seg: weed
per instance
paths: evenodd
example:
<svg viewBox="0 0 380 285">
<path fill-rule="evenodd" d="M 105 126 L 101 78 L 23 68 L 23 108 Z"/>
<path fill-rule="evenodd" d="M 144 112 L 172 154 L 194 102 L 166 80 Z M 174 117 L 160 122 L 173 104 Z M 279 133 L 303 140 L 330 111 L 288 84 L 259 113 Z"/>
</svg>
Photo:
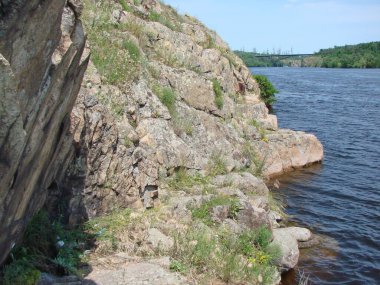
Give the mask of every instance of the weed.
<svg viewBox="0 0 380 285">
<path fill-rule="evenodd" d="M 228 173 L 227 168 L 226 162 L 221 153 L 222 152 L 213 152 L 210 158 L 208 165 L 208 171 L 209 175 L 213 177 L 219 175 L 223 175 Z"/>
<path fill-rule="evenodd" d="M 125 0 L 119 0 L 119 2 L 121 5 L 123 10 L 129 12 L 131 12 L 132 11 L 128 4 L 127 4 Z"/>
<path fill-rule="evenodd" d="M 87 0 L 85 4 L 88 9 L 85 9 L 83 16 L 84 23 L 86 27 L 89 41 L 91 44 L 92 60 L 97 69 L 102 76 L 102 80 L 109 84 L 120 84 L 126 81 L 134 81 L 139 75 L 141 69 L 137 60 L 136 51 L 134 48 L 130 49 L 130 45 L 125 45 L 123 38 L 119 34 L 120 25 L 116 25 L 111 21 L 111 17 L 113 6 L 109 1 L 103 1 L 96 4 Z M 124 9 L 128 9 L 125 0 L 119 0 Z"/>
<path fill-rule="evenodd" d="M 267 132 L 265 128 L 263 128 L 261 124 L 257 121 L 253 119 L 252 119 L 250 123 L 250 125 L 254 126 L 258 131 L 260 136 L 260 139 L 265 142 L 268 142 L 268 138 L 266 136 Z"/>
<path fill-rule="evenodd" d="M 94 237 L 87 233 L 80 227 L 69 230 L 65 228 L 59 220 L 51 221 L 46 212 L 42 210 L 33 217 L 27 227 L 21 244 L 13 249 L 11 253 L 12 261 L 3 268 L 3 274 L 3 284 L 34 284 L 39 277 L 40 271 L 49 272 L 55 274 L 79 274 L 77 268 L 82 263 L 83 253 Z"/>
<path fill-rule="evenodd" d="M 38 281 L 40 277 L 40 271 L 35 268 L 26 260 L 18 260 L 6 266 L 5 266 L 4 270 L 3 285 L 35 285 Z"/>
<path fill-rule="evenodd" d="M 170 264 L 170 270 L 177 272 L 183 273 L 186 272 L 186 266 L 180 262 L 176 260 L 172 260 Z"/>
<path fill-rule="evenodd" d="M 140 51 L 138 47 L 131 41 L 126 39 L 126 40 L 123 41 L 123 43 L 122 47 L 127 50 L 129 54 L 133 61 L 137 62 L 140 58 Z"/>
<path fill-rule="evenodd" d="M 215 95 L 215 103 L 218 109 L 222 109 L 224 104 L 223 93 L 221 86 L 218 80 L 217 79 L 213 79 L 212 81 L 214 93 Z"/>
<path fill-rule="evenodd" d="M 210 232 L 204 228 L 192 227 L 187 232 L 176 235 L 172 255 L 180 264 L 195 272 L 198 276 L 207 274 L 212 279 L 219 279 L 227 283 L 240 284 L 257 284 L 260 277 L 263 284 L 271 284 L 276 269 L 274 264 L 279 255 L 279 248 L 269 244 L 270 238 L 268 229 L 261 228 L 257 230 L 248 230 L 239 235 L 235 235 L 227 230 L 220 228 L 215 230 L 215 232 Z"/>
<path fill-rule="evenodd" d="M 117 247 L 116 233 L 127 228 L 128 224 L 129 226 L 131 210 L 127 208 L 127 209 L 116 210 L 110 214 L 94 218 L 86 223 L 86 228 L 88 232 L 97 237 L 97 240 L 104 241 L 109 241 L 112 245 L 113 249 L 116 249 Z"/>
<path fill-rule="evenodd" d="M 154 93 L 157 95 L 160 100 L 168 109 L 171 116 L 176 116 L 175 101 L 176 103 L 176 95 L 173 90 L 169 87 L 163 87 L 155 86 L 152 88 Z"/>
<path fill-rule="evenodd" d="M 304 273 L 304 271 L 298 270 L 298 280 L 297 285 L 307 285 L 311 284 L 309 282 L 309 276 Z"/>
<path fill-rule="evenodd" d="M 202 176 L 201 174 L 197 173 L 193 175 L 189 175 L 187 170 L 183 167 L 180 167 L 176 172 L 173 178 L 170 179 L 168 184 L 171 189 L 176 190 L 185 190 L 190 189 L 195 186 L 205 186 L 210 183 L 209 182 L 209 177 Z"/>
<path fill-rule="evenodd" d="M 263 174 L 265 170 L 266 164 L 266 155 L 262 158 L 260 157 L 251 144 L 248 141 L 244 144 L 243 149 L 243 154 L 248 160 L 248 169 L 254 176 L 261 177 Z"/>
<path fill-rule="evenodd" d="M 228 206 L 229 210 L 228 211 L 228 218 L 235 219 L 237 216 L 238 211 L 239 213 L 240 207 L 238 201 L 234 198 L 223 196 L 217 196 L 208 201 L 204 203 L 199 207 L 192 210 L 192 216 L 194 219 L 198 219 L 205 223 L 205 224 L 210 226 L 214 224 L 212 220 L 211 213 L 211 211 L 214 207 L 219 206 Z"/>
<path fill-rule="evenodd" d="M 149 20 L 154 22 L 158 22 L 165 26 L 174 31 L 178 31 L 179 29 L 179 27 L 171 22 L 168 18 L 162 14 L 158 13 L 154 11 L 150 11 L 148 18 Z"/>
</svg>

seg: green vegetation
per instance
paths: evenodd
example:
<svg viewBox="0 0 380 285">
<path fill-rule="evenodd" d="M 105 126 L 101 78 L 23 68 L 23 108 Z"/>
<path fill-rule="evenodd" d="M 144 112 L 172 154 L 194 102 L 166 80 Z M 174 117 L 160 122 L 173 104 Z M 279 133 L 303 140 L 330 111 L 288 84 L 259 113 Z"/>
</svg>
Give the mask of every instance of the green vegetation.
<svg viewBox="0 0 380 285">
<path fill-rule="evenodd" d="M 267 133 L 266 129 L 262 127 L 262 125 L 257 121 L 253 119 L 252 119 L 250 123 L 250 125 L 254 126 L 259 132 L 260 136 L 260 139 L 265 142 L 268 142 L 268 138 L 266 137 L 266 133 Z"/>
<path fill-rule="evenodd" d="M 266 55 L 257 53 L 240 51 L 234 51 L 244 62 L 247 66 L 254 67 L 277 67 L 288 66 L 311 67 L 340 68 L 380 68 L 380 42 L 370 42 L 368 43 L 363 43 L 355 45 L 335 46 L 334 48 L 322 49 L 318 52 L 314 53 L 313 55 L 299 58 L 280 58 L 272 57 L 258 58 L 257 55 Z"/>
<path fill-rule="evenodd" d="M 124 32 L 129 28 L 128 24 L 122 25 L 113 23 L 111 17 L 114 6 L 113 2 L 101 1 L 96 5 L 91 1 L 85 0 L 86 9 L 84 11 L 83 18 L 89 41 L 91 45 L 92 61 L 101 75 L 104 82 L 108 84 L 118 85 L 130 81 L 136 80 L 140 74 L 141 69 L 140 58 L 140 51 L 136 44 L 126 38 Z M 130 8 L 124 0 L 119 0 L 125 11 L 130 11 Z M 137 30 L 131 30 L 132 34 L 137 32 Z"/>
<path fill-rule="evenodd" d="M 334 68 L 380 68 L 380 42 L 372 42 L 370 43 L 366 43 L 355 45 L 348 45 L 340 47 L 336 47 L 328 49 L 323 49 L 315 54 L 322 58 L 322 62 L 321 67 Z"/>
<path fill-rule="evenodd" d="M 243 148 L 243 154 L 246 159 L 248 159 L 248 166 L 249 164 L 248 170 L 251 174 L 257 177 L 262 177 L 265 170 L 266 158 L 266 156 L 263 158 L 260 157 L 257 151 L 253 148 L 252 144 L 247 141 L 244 145 Z"/>
<path fill-rule="evenodd" d="M 212 220 L 211 213 L 212 208 L 216 206 L 227 206 L 228 208 L 228 218 L 235 219 L 240 208 L 238 201 L 238 199 L 225 196 L 217 196 L 204 203 L 198 208 L 194 208 L 192 211 L 192 216 L 194 219 L 198 219 L 202 221 L 205 225 L 211 226 L 214 224 Z"/>
<path fill-rule="evenodd" d="M 78 268 L 84 261 L 84 257 L 83 253 L 93 240 L 92 234 L 85 231 L 80 227 L 73 229 L 66 229 L 59 220 L 51 221 L 45 211 L 41 211 L 32 218 L 27 227 L 22 243 L 14 248 L 11 253 L 11 262 L 6 265 L 3 270 L 3 280 L 0 279 L 0 283 L 16 285 L 35 284 L 40 275 L 40 272 L 50 272 L 54 274 L 71 274 L 82 275 Z"/>
<path fill-rule="evenodd" d="M 255 79 L 259 86 L 260 90 L 260 96 L 261 98 L 267 106 L 269 109 L 276 101 L 275 94 L 279 92 L 278 91 L 271 83 L 266 76 L 262 75 L 253 75 L 254 80 Z"/>
<path fill-rule="evenodd" d="M 218 80 L 217 79 L 213 79 L 212 81 L 214 93 L 215 95 L 215 103 L 218 109 L 222 109 L 224 104 L 224 101 L 222 88 Z"/>
<path fill-rule="evenodd" d="M 255 56 L 260 55 L 265 55 L 263 54 L 250 52 L 238 51 L 234 51 L 234 53 L 242 59 L 246 66 L 251 67 L 282 67 L 284 64 L 279 60 L 275 58 L 259 58 Z"/>
<path fill-rule="evenodd" d="M 40 271 L 35 268 L 34 266 L 30 265 L 29 261 L 21 259 L 22 260 L 17 260 L 13 262 L 9 265 L 5 266 L 4 271 L 4 276 L 2 281 L 0 278 L 0 283 L 6 285 L 35 285 L 40 277 Z"/>
<path fill-rule="evenodd" d="M 196 186 L 205 186 L 209 184 L 210 178 L 206 176 L 202 176 L 200 173 L 196 173 L 192 175 L 189 174 L 187 170 L 183 167 L 180 167 L 176 172 L 174 176 L 169 180 L 168 184 L 171 189 L 176 190 L 189 190 L 193 187 Z"/>
<path fill-rule="evenodd" d="M 217 229 L 213 232 L 208 231 L 207 228 L 197 227 L 192 227 L 187 232 L 177 235 L 172 255 L 175 261 L 172 268 L 178 270 L 187 270 L 199 276 L 203 277 L 203 284 L 208 284 L 210 280 L 218 279 L 229 284 L 272 284 L 276 266 L 274 265 L 280 254 L 279 248 L 270 244 L 271 235 L 270 230 L 264 227 L 254 230 L 249 230 L 244 232 L 239 235 L 236 235 L 222 228 Z"/>
<path fill-rule="evenodd" d="M 180 117 L 176 109 L 175 103 L 176 101 L 176 95 L 174 91 L 169 87 L 162 87 L 155 84 L 152 88 L 153 92 L 157 95 L 161 102 L 167 107 L 172 119 L 174 131 L 179 137 L 183 133 L 184 133 L 190 136 L 193 134 L 193 128 L 191 120 L 186 120 Z"/>
<path fill-rule="evenodd" d="M 165 26 L 174 31 L 181 31 L 181 29 L 180 22 L 174 22 L 170 20 L 170 15 L 166 15 L 163 13 L 161 13 L 161 14 L 154 11 L 150 11 L 148 18 L 149 20 L 154 22 L 158 22 Z M 178 14 L 177 17 L 179 17 Z"/>
<path fill-rule="evenodd" d="M 153 91 L 158 97 L 163 104 L 164 105 L 168 108 L 168 110 L 172 117 L 177 116 L 177 112 L 175 106 L 176 99 L 176 95 L 174 91 L 169 87 L 162 87 L 155 85 L 157 86 L 153 86 Z"/>
<path fill-rule="evenodd" d="M 227 167 L 226 162 L 221 152 L 216 151 L 211 154 L 207 167 L 208 173 L 211 177 L 214 177 L 218 175 L 222 175 L 227 174 Z"/>
<path fill-rule="evenodd" d="M 97 244 L 101 244 L 101 250 L 105 252 L 110 252 L 114 251 L 118 249 L 120 238 L 121 233 L 126 233 L 130 222 L 130 218 L 131 210 L 127 208 L 127 209 L 116 210 L 110 214 L 94 218 L 89 221 L 85 224 L 86 231 L 90 234 L 96 237 Z"/>
</svg>

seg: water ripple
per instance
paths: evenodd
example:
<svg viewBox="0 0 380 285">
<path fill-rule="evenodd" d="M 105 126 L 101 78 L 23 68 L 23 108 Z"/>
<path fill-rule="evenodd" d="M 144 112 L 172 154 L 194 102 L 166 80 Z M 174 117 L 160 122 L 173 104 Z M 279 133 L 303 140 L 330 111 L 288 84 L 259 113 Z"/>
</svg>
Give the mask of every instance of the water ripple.
<svg viewBox="0 0 380 285">
<path fill-rule="evenodd" d="M 279 179 L 282 184 L 279 193 L 287 205 L 287 210 L 295 222 L 302 224 L 330 237 L 321 246 L 307 250 L 302 250 L 299 267 L 310 275 L 312 284 L 324 285 L 335 284 L 355 285 L 360 284 L 372 285 L 379 284 L 380 270 L 380 173 L 380 70 L 305 69 L 289 68 L 253 68 L 254 73 L 267 75 L 280 92 L 275 109 L 281 127 L 305 131 L 313 133 L 322 141 L 325 149 L 325 159 L 322 166 L 316 166 L 289 174 Z M 283 281 L 284 285 L 294 284 L 294 274 L 290 273 Z"/>
</svg>

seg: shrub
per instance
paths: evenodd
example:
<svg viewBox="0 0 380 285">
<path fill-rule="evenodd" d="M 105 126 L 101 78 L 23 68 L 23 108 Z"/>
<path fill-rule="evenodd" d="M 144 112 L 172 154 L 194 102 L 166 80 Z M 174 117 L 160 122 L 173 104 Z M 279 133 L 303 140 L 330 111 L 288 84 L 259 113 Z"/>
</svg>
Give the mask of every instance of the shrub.
<svg viewBox="0 0 380 285">
<path fill-rule="evenodd" d="M 0 279 L 5 285 L 12 284 L 36 284 L 36 280 L 38 280 L 40 275 L 40 271 L 49 272 L 55 274 L 79 274 L 77 269 L 82 261 L 83 256 L 83 252 L 93 239 L 93 236 L 87 233 L 80 227 L 68 230 L 62 224 L 59 220 L 51 221 L 46 211 L 42 210 L 34 216 L 28 224 L 21 244 L 15 247 L 11 252 L 12 262 L 5 266 L 3 270 L 3 280 Z"/>
<path fill-rule="evenodd" d="M 13 262 L 9 265 L 5 266 L 4 271 L 3 283 L 1 284 L 8 285 L 35 285 L 38 281 L 40 277 L 40 271 L 31 266 L 28 261 L 24 260 L 18 260 Z"/>
<path fill-rule="evenodd" d="M 275 94 L 279 92 L 278 91 L 271 83 L 266 76 L 262 75 L 253 75 L 254 78 L 258 84 L 260 89 L 260 96 L 261 98 L 267 106 L 269 109 L 276 101 Z"/>
<path fill-rule="evenodd" d="M 221 86 L 218 80 L 217 79 L 213 79 L 212 81 L 214 93 L 215 95 L 215 103 L 218 109 L 222 109 L 224 104 L 223 93 Z"/>
</svg>

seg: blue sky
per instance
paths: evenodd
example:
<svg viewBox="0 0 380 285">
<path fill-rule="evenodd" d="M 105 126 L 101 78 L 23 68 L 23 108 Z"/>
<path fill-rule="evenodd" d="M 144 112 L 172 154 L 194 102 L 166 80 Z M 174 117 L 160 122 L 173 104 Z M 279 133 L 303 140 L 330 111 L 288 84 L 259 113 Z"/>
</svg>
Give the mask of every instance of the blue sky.
<svg viewBox="0 0 380 285">
<path fill-rule="evenodd" d="M 292 50 L 296 53 L 311 53 L 320 49 L 341 45 L 373 41 L 380 41 L 380 0 L 163 0 L 167 4 L 177 9 L 182 13 L 187 13 L 199 19 L 209 27 L 217 31 L 232 49 L 243 49 L 250 52 L 255 47 L 258 51 L 273 50 Z"/>
</svg>

